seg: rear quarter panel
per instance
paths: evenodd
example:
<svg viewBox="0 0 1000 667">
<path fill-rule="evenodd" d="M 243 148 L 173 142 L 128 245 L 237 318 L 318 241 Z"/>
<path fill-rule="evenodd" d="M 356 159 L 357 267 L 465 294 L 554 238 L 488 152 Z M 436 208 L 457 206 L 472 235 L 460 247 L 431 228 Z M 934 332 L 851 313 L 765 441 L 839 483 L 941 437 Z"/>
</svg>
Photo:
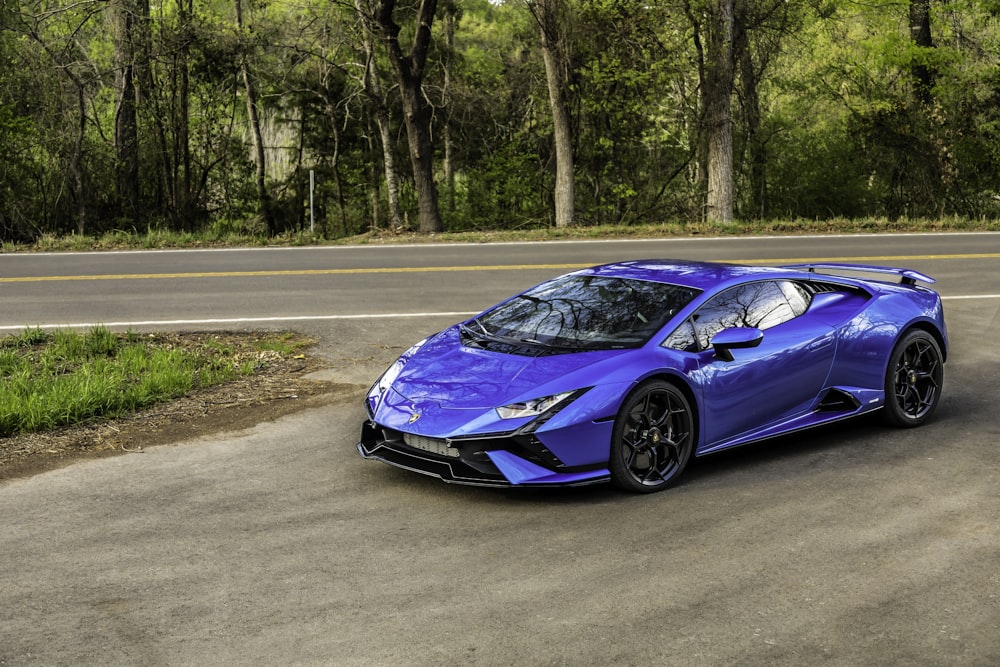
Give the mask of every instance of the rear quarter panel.
<svg viewBox="0 0 1000 667">
<path fill-rule="evenodd" d="M 886 285 L 874 290 L 873 297 L 861 311 L 840 325 L 837 358 L 829 382 L 830 386 L 856 386 L 879 390 L 883 388 L 888 360 L 896 341 L 903 332 L 915 326 L 921 326 L 936 332 L 944 352 L 946 348 L 946 337 L 941 301 L 937 294 L 929 290 L 904 286 Z"/>
</svg>

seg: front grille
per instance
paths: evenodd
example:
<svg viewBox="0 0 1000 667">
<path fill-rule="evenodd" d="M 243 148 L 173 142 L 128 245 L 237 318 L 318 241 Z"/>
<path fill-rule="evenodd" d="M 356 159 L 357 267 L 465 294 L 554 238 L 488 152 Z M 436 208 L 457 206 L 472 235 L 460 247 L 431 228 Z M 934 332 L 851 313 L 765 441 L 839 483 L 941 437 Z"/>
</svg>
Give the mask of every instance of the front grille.
<svg viewBox="0 0 1000 667">
<path fill-rule="evenodd" d="M 460 457 L 460 452 L 457 448 L 449 446 L 447 441 L 423 436 L 403 432 L 403 441 L 407 446 L 443 456 L 455 458 Z"/>
</svg>

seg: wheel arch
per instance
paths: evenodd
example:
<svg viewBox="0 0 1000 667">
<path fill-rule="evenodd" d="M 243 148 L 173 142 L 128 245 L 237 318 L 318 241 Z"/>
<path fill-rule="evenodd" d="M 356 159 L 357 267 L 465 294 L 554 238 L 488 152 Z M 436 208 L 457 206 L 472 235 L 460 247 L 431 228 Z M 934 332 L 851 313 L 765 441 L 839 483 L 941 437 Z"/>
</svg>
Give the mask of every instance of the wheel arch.
<svg viewBox="0 0 1000 667">
<path fill-rule="evenodd" d="M 661 370 L 639 379 L 629 391 L 628 396 L 640 386 L 650 381 L 659 380 L 672 384 L 682 392 L 692 408 L 694 435 L 694 447 L 691 455 L 697 456 L 700 442 L 702 414 L 701 409 L 701 404 L 688 380 L 682 374 L 665 370 Z"/>
<path fill-rule="evenodd" d="M 944 335 L 933 322 L 924 320 L 917 320 L 902 328 L 895 340 L 894 345 L 912 330 L 921 330 L 930 335 L 936 342 L 942 354 L 942 362 L 946 362 L 948 355 L 947 343 Z"/>
<path fill-rule="evenodd" d="M 901 329 L 888 360 L 884 384 L 885 400 L 882 412 L 884 422 L 892 426 L 910 428 L 924 424 L 934 412 L 940 399 L 944 375 L 945 345 L 942 333 L 934 326 L 919 321 Z M 938 358 L 928 365 L 922 349 L 912 360 L 912 364 L 903 357 L 915 342 L 923 338 L 925 345 L 928 338 L 936 343 Z M 901 377 L 899 369 L 905 371 Z"/>
</svg>

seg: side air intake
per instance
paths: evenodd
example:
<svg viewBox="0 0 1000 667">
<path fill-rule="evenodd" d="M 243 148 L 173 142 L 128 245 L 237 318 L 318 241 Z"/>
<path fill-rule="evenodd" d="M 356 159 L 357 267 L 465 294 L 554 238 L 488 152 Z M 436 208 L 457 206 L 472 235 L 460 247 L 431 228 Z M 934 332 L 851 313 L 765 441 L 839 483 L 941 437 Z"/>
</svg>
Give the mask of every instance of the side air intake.
<svg viewBox="0 0 1000 667">
<path fill-rule="evenodd" d="M 818 410 L 824 412 L 853 412 L 860 408 L 860 403 L 854 396 L 836 389 L 830 389 L 819 403 Z"/>
</svg>

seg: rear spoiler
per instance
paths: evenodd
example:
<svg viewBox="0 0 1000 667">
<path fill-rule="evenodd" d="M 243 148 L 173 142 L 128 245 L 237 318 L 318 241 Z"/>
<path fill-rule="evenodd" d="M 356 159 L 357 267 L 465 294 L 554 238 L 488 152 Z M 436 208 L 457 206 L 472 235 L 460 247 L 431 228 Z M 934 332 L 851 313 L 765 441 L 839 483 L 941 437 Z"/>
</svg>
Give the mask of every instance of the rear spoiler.
<svg viewBox="0 0 1000 667">
<path fill-rule="evenodd" d="M 914 285 L 918 281 L 933 285 L 936 281 L 932 278 L 919 272 L 910 269 L 845 263 L 808 263 L 802 264 L 786 265 L 780 268 L 804 270 L 814 273 L 818 270 L 823 270 L 835 272 L 840 271 L 845 271 L 896 275 L 900 277 L 900 283 L 904 285 Z"/>
</svg>

